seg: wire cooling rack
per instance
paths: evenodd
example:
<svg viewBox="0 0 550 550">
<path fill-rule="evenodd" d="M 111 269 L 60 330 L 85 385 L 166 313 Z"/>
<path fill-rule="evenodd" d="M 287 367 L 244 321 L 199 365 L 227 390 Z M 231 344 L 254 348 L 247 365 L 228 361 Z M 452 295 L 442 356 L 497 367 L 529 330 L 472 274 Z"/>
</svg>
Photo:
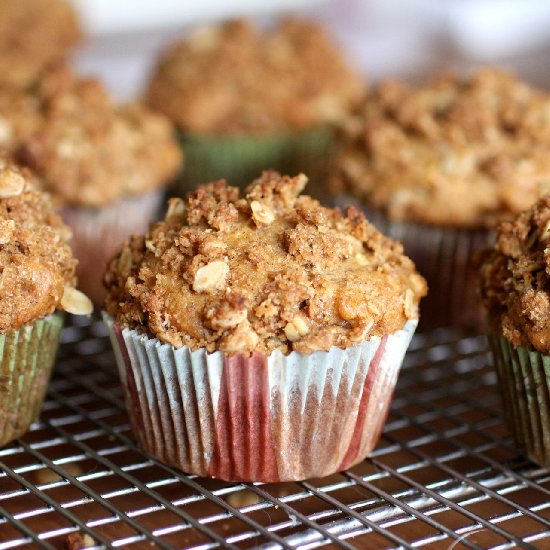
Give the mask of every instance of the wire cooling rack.
<svg viewBox="0 0 550 550">
<path fill-rule="evenodd" d="M 403 369 L 384 434 L 371 459 L 341 474 L 299 483 L 263 484 L 228 483 L 191 476 L 160 464 L 137 448 L 131 436 L 109 344 L 100 320 L 79 321 L 65 329 L 58 363 L 41 418 L 25 437 L 0 450 L 0 549 L 18 547 L 71 548 L 132 546 L 136 548 L 314 548 L 318 547 L 379 549 L 386 548 L 550 548 L 550 472 L 525 461 L 514 448 L 501 419 L 500 404 L 484 337 L 442 329 L 416 336 Z"/>
</svg>

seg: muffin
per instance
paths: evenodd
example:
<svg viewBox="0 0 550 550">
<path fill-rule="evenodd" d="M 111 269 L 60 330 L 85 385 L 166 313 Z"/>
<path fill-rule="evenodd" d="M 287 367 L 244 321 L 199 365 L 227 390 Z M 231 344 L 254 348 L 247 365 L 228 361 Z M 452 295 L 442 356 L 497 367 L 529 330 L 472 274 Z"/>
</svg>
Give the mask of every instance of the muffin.
<svg viewBox="0 0 550 550">
<path fill-rule="evenodd" d="M 70 230 L 53 211 L 49 197 L 35 188 L 31 174 L 0 157 L 0 388 L 0 446 L 24 434 L 32 422 L 38 417 L 53 366 L 63 320 L 59 310 L 89 314 L 92 310 L 91 302 L 75 288 L 75 262 L 69 246 Z"/>
<path fill-rule="evenodd" d="M 0 88 L 25 88 L 33 84 L 39 75 L 49 66 L 66 56 L 70 49 L 81 40 L 81 30 L 76 15 L 69 2 L 62 0 L 0 0 Z"/>
<path fill-rule="evenodd" d="M 29 92 L 0 91 L 0 127 L 4 125 L 4 140 L 0 144 L 40 176 L 44 186 L 52 195 L 65 221 L 73 230 L 72 246 L 79 261 L 78 272 L 81 288 L 98 304 L 103 300 L 102 276 L 107 262 L 124 239 L 131 233 L 145 231 L 149 222 L 156 216 L 165 186 L 177 173 L 181 165 L 181 153 L 169 121 L 137 104 L 117 105 L 97 80 L 78 78 L 65 66 L 59 66 L 52 70 Z"/>
<path fill-rule="evenodd" d="M 510 75 L 493 69 L 482 69 L 467 78 L 441 76 L 425 87 L 416 89 L 399 82 L 384 82 L 370 93 L 358 117 L 342 137 L 335 169 L 330 181 L 331 189 L 337 201 L 348 199 L 344 195 L 353 195 L 366 209 L 373 222 L 392 237 L 402 240 L 405 249 L 428 280 L 430 295 L 424 304 L 423 321 L 433 325 L 453 323 L 477 324 L 482 317 L 474 290 L 476 270 L 472 261 L 475 251 L 490 243 L 490 229 L 495 223 L 514 215 L 533 204 L 550 180 L 550 95 L 531 88 Z"/>
<path fill-rule="evenodd" d="M 531 460 L 542 466 L 550 467 L 550 194 L 540 199 L 528 210 L 520 214 L 514 220 L 498 225 L 495 248 L 485 251 L 480 271 L 480 288 L 484 304 L 488 311 L 490 323 L 490 339 L 502 395 L 507 423 L 517 444 Z"/>
<path fill-rule="evenodd" d="M 333 124 L 341 122 L 363 95 L 363 85 L 358 75 L 350 68 L 337 47 L 323 29 L 314 23 L 285 18 L 275 28 L 264 32 L 243 20 L 202 28 L 188 38 L 175 44 L 162 55 L 146 93 L 146 100 L 151 107 L 167 115 L 177 125 L 188 161 L 185 177 L 179 182 L 182 194 L 196 185 L 224 177 L 233 185 L 245 186 L 265 167 L 290 171 L 314 170 L 318 174 L 325 164 L 331 141 Z"/>
<path fill-rule="evenodd" d="M 191 473 L 234 481 L 286 481 L 326 475 L 360 462 L 372 450 L 383 427 L 400 365 L 417 323 L 419 299 L 427 292 L 425 282 L 402 252 L 401 246 L 380 234 L 356 209 L 328 210 L 308 196 L 299 196 L 308 179 L 303 175 L 291 178 L 268 170 L 248 187 L 244 195 L 223 180 L 199 187 L 186 201 L 171 198 L 165 220 L 152 225 L 145 236 L 132 236 L 111 263 L 104 279 L 107 289 L 106 318 L 117 359 L 133 430 L 141 446 L 161 461 Z"/>
</svg>

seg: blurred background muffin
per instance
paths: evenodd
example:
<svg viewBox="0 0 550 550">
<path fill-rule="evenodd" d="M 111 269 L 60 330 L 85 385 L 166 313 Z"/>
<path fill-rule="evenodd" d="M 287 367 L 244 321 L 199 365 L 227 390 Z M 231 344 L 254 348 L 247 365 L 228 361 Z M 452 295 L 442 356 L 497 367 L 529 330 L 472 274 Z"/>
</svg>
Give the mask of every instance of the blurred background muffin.
<svg viewBox="0 0 550 550">
<path fill-rule="evenodd" d="M 2 146 L 21 162 L 38 174 L 45 189 L 50 192 L 65 221 L 73 230 L 72 246 L 79 261 L 78 272 L 82 288 L 98 304 L 103 296 L 101 277 L 107 261 L 122 241 L 132 232 L 142 232 L 156 215 L 165 187 L 181 168 L 181 152 L 174 137 L 171 125 L 167 120 L 136 103 L 123 105 L 115 102 L 96 79 L 78 77 L 66 65 L 50 69 L 30 91 L 0 90 L 0 117 L 4 130 Z"/>
<path fill-rule="evenodd" d="M 499 220 L 506 219 L 531 205 L 550 184 L 550 95 L 529 86 L 511 75 L 498 70 L 482 69 L 465 78 L 449 75 L 442 75 L 423 87 L 415 88 L 398 81 L 384 82 L 371 91 L 358 117 L 347 129 L 342 138 L 330 186 L 334 197 L 352 195 L 366 208 L 372 221 L 395 238 L 401 240 L 421 272 L 427 277 L 431 292 L 425 304 L 424 324 L 476 323 L 481 317 L 475 290 L 475 269 L 473 262 L 475 253 L 487 240 L 490 228 Z"/>
<path fill-rule="evenodd" d="M 77 263 L 68 244 L 71 232 L 54 211 L 49 197 L 35 188 L 33 175 L 0 157 L 0 377 L 1 381 L 0 402 L 0 446 L 22 435 L 38 416 L 53 366 L 63 319 L 58 309 L 77 314 L 91 314 L 92 306 L 87 297 L 75 289 L 76 282 L 75 269 Z"/>
<path fill-rule="evenodd" d="M 263 169 L 270 168 L 294 172 L 303 170 L 316 175 L 330 150 L 332 126 L 345 118 L 363 94 L 363 83 L 324 29 L 319 24 L 293 19 L 284 19 L 271 29 L 264 31 L 249 21 L 241 20 L 200 29 L 187 38 L 176 43 L 163 54 L 152 76 L 146 95 L 147 104 L 168 116 L 177 125 L 188 161 L 182 185 L 188 189 L 199 183 L 225 177 L 233 185 L 245 185 Z"/>
<path fill-rule="evenodd" d="M 66 56 L 82 38 L 82 32 L 73 6 L 67 0 L 0 0 L 0 87 L 12 87 L 23 88 L 33 84 L 45 69 Z"/>
<path fill-rule="evenodd" d="M 550 291 L 549 278 L 550 252 L 550 195 L 546 195 L 533 206 L 509 222 L 504 222 L 498 227 L 495 247 L 486 251 L 480 272 L 480 284 L 481 294 L 489 315 L 491 344 L 503 399 L 503 408 L 509 428 L 516 442 L 530 459 L 542 466 L 550 466 Z"/>
<path fill-rule="evenodd" d="M 186 200 L 171 199 L 165 220 L 152 225 L 146 234 L 127 240 L 106 273 L 108 323 L 134 432 L 141 446 L 160 460 L 189 472 L 228 480 L 257 481 L 296 480 L 327 475 L 356 463 L 372 451 L 382 430 L 401 362 L 418 321 L 418 303 L 426 292 L 426 284 L 400 246 L 377 231 L 355 207 L 342 212 L 322 207 L 316 199 L 300 194 L 308 179 L 302 174 L 292 178 L 267 170 L 242 193 L 221 181 L 198 187 Z"/>
</svg>

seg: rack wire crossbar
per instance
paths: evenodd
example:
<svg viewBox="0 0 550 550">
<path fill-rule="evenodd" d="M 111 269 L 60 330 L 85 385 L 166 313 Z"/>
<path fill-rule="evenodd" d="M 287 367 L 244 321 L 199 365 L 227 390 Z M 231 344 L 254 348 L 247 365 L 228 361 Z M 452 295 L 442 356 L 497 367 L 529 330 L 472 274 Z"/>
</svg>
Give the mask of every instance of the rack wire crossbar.
<svg viewBox="0 0 550 550">
<path fill-rule="evenodd" d="M 297 483 L 263 484 L 228 483 L 191 476 L 157 462 L 134 445 L 109 343 L 99 319 L 86 322 L 75 320 L 63 332 L 63 345 L 40 421 L 21 439 L 0 450 L 0 550 L 19 547 L 72 548 L 89 545 L 100 548 L 152 545 L 159 548 L 212 548 L 305 549 L 329 546 L 347 548 L 492 548 L 550 548 L 550 472 L 526 461 L 516 450 L 502 422 L 501 407 L 485 337 L 446 328 L 416 336 L 406 359 L 385 430 L 372 457 L 347 471 L 326 478 Z"/>
</svg>

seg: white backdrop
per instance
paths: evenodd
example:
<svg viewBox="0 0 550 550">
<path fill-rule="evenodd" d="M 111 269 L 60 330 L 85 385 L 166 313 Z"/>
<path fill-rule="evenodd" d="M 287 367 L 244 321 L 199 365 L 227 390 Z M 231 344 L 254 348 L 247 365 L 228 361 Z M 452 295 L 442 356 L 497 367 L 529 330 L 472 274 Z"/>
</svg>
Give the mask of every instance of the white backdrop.
<svg viewBox="0 0 550 550">
<path fill-rule="evenodd" d="M 203 0 L 199 2 L 184 0 L 73 0 L 82 15 L 90 36 L 89 42 L 76 53 L 75 60 L 81 72 L 100 75 L 117 95 L 127 98 L 139 95 L 147 75 L 158 53 L 166 43 L 183 34 L 193 25 L 240 15 L 252 15 L 265 19 L 274 14 L 296 11 L 321 20 L 331 29 L 370 81 L 390 76 L 419 80 L 436 70 L 445 69 L 463 70 L 478 64 L 496 63 L 512 69 L 528 80 L 538 85 L 550 87 L 550 0 L 261 0 Z"/>
</svg>

